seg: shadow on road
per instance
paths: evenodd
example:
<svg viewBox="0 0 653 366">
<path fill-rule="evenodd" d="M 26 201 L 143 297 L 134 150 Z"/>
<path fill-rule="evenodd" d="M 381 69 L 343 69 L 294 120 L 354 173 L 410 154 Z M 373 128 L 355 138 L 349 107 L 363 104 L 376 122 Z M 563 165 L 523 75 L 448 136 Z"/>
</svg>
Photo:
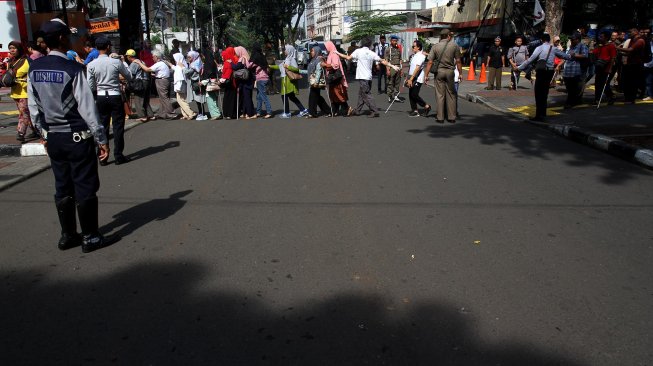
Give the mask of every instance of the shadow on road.
<svg viewBox="0 0 653 366">
<path fill-rule="evenodd" d="M 202 288 L 208 269 L 193 263 L 170 262 L 141 264 L 93 279 L 77 280 L 52 280 L 47 271 L 0 271 L 4 283 L 0 308 L 4 336 L 0 364 L 9 365 L 101 363 L 169 365 L 193 364 L 249 365 L 260 364 L 287 365 L 529 365 L 581 365 L 574 361 L 529 342 L 492 344 L 483 342 L 477 337 L 471 323 L 473 316 L 460 311 L 447 303 L 432 301 L 411 304 L 406 312 L 390 309 L 387 300 L 379 296 L 344 293 L 319 301 L 310 301 L 275 310 L 268 307 L 265 293 L 250 294 Z"/>
<path fill-rule="evenodd" d="M 154 199 L 137 205 L 120 212 L 113 216 L 114 220 L 101 228 L 101 231 L 108 233 L 118 229 L 115 233 L 123 237 L 127 236 L 150 222 L 164 220 L 171 216 L 181 209 L 187 202 L 181 199 L 194 191 L 190 190 L 185 190 L 170 195 L 169 197 L 160 199 Z"/>
<path fill-rule="evenodd" d="M 128 157 L 132 160 L 137 160 L 152 155 L 160 153 L 168 149 L 175 148 L 180 146 L 180 141 L 170 141 L 162 145 L 156 146 L 151 146 L 130 154 Z"/>
<path fill-rule="evenodd" d="M 524 159 L 563 160 L 568 165 L 578 167 L 589 167 L 594 166 L 602 168 L 605 172 L 600 177 L 601 182 L 608 185 L 618 185 L 642 175 L 650 177 L 650 172 L 643 168 L 625 162 L 604 152 L 595 151 L 590 147 L 580 145 L 557 136 L 548 130 L 533 125 L 529 125 L 521 119 L 503 115 L 489 114 L 461 116 L 456 124 L 446 123 L 442 124 L 436 123 L 433 117 L 429 117 L 430 125 L 423 129 L 410 129 L 406 131 L 415 134 L 423 134 L 435 139 L 442 139 L 460 137 L 486 145 L 505 145 L 512 148 L 511 152 L 516 157 Z"/>
</svg>

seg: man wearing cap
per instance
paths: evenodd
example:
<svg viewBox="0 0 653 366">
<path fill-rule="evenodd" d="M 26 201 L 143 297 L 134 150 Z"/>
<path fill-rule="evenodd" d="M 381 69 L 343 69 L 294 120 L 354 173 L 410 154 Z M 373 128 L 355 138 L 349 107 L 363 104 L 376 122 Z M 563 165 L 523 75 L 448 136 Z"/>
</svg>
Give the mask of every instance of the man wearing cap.
<svg viewBox="0 0 653 366">
<path fill-rule="evenodd" d="M 440 34 L 440 39 L 439 43 L 433 45 L 429 54 L 427 66 L 425 67 L 424 84 L 428 82 L 430 73 L 434 60 L 436 60 L 435 73 L 436 105 L 437 109 L 436 120 L 439 123 L 443 123 L 445 118 L 445 107 L 447 112 L 446 117 L 450 123 L 455 123 L 457 116 L 457 97 L 455 89 L 455 69 L 457 68 L 459 74 L 458 81 L 462 81 L 462 73 L 461 52 L 459 47 L 452 41 L 452 36 L 449 29 L 443 29 Z"/>
<path fill-rule="evenodd" d="M 56 19 L 45 23 L 42 27 L 46 44 L 51 51 L 48 56 L 34 60 L 30 66 L 28 88 L 28 95 L 30 112 L 37 129 L 42 132 L 43 143 L 47 149 L 55 179 L 55 200 L 62 232 L 58 245 L 59 249 L 64 250 L 80 245 L 85 253 L 107 246 L 117 238 L 105 238 L 98 232 L 98 200 L 96 194 L 99 187 L 95 141 L 99 146 L 99 159 L 105 159 L 109 153 L 105 131 L 98 118 L 98 113 L 91 90 L 88 85 L 83 65 L 67 59 L 66 52 L 71 46 L 69 38 L 70 30 L 62 21 Z M 82 235 L 77 234 L 75 211 L 76 204 Z"/>
<path fill-rule="evenodd" d="M 142 70 L 139 64 L 140 60 L 137 59 L 135 50 L 129 49 L 125 54 L 126 57 L 129 64 L 128 69 L 130 72 L 134 81 L 138 81 L 142 86 L 141 90 L 132 89 L 136 110 L 136 114 L 140 116 L 139 121 L 144 122 L 154 118 L 154 114 L 150 105 L 150 75 Z"/>
<path fill-rule="evenodd" d="M 105 37 L 100 37 L 94 42 L 99 52 L 99 57 L 87 65 L 88 76 L 88 81 L 92 91 L 96 92 L 97 100 L 97 105 L 100 115 L 101 122 L 108 137 L 109 125 L 111 123 L 113 129 L 115 165 L 119 165 L 129 162 L 129 159 L 123 155 L 124 143 L 124 132 L 125 112 L 123 104 L 120 81 L 120 74 L 128 82 L 132 80 L 132 76 L 121 60 L 109 57 L 111 50 L 111 43 L 109 39 Z M 108 158 L 100 160 L 100 165 L 107 165 Z"/>
<path fill-rule="evenodd" d="M 501 37 L 496 37 L 493 45 L 489 49 L 486 64 L 488 71 L 488 85 L 485 90 L 500 90 L 502 85 L 502 70 L 505 65 L 505 59 L 503 47 L 501 45 Z"/>
<path fill-rule="evenodd" d="M 402 72 L 402 66 L 401 51 L 398 45 L 398 37 L 392 34 L 390 46 L 386 48 L 383 58 L 389 63 L 399 68 L 398 72 L 393 68 L 386 68 L 387 84 L 386 82 L 387 88 L 388 102 L 391 103 L 395 98 L 397 102 L 403 102 L 403 100 L 398 97 L 400 91 Z"/>
</svg>

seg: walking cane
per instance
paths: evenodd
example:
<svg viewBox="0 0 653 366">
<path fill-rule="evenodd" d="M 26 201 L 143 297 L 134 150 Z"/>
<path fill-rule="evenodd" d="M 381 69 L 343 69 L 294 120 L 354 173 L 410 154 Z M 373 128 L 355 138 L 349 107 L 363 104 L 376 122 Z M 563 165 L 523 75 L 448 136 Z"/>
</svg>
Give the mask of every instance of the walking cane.
<svg viewBox="0 0 653 366">
<path fill-rule="evenodd" d="M 236 120 L 240 119 L 239 118 L 240 113 L 239 108 L 239 88 L 238 86 L 236 87 L 237 93 L 237 108 L 236 113 L 237 111 Z"/>
<path fill-rule="evenodd" d="M 602 99 L 604 95 L 606 88 L 606 87 L 608 84 L 607 78 L 606 81 L 604 84 L 600 98 L 597 104 L 597 109 L 599 109 L 601 104 Z"/>
</svg>

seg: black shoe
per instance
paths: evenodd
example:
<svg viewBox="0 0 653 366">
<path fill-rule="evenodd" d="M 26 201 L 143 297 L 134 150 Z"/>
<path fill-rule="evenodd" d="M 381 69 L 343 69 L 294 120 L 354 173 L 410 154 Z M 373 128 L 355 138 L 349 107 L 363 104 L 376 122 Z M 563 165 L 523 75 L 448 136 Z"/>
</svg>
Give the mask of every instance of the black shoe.
<svg viewBox="0 0 653 366">
<path fill-rule="evenodd" d="M 615 97 L 611 97 L 611 99 L 610 97 L 607 104 L 610 105 L 614 105 L 616 99 Z"/>
<path fill-rule="evenodd" d="M 61 250 L 65 250 L 80 246 L 83 242 L 82 236 L 77 233 L 71 235 L 66 233 L 62 233 L 58 243 L 58 248 Z"/>
<path fill-rule="evenodd" d="M 419 117 L 420 115 L 418 111 L 413 111 L 409 113 L 409 116 L 412 117 Z"/>
<path fill-rule="evenodd" d="M 108 164 L 108 159 L 103 159 L 105 160 L 99 160 L 99 165 L 102 166 L 107 166 Z"/>
<path fill-rule="evenodd" d="M 16 140 L 20 142 L 25 142 L 25 135 L 20 133 L 17 133 Z"/>
<path fill-rule="evenodd" d="M 545 118 L 541 116 L 533 116 L 535 117 L 530 117 L 529 119 L 530 121 L 539 122 L 544 122 Z"/>
<path fill-rule="evenodd" d="M 96 250 L 107 247 L 117 242 L 121 239 L 119 235 L 113 235 L 106 237 L 96 232 L 96 233 L 84 236 L 83 241 L 81 245 L 83 253 L 89 253 Z"/>
<path fill-rule="evenodd" d="M 116 158 L 115 159 L 115 164 L 118 165 L 124 164 L 130 162 L 131 160 L 131 159 L 125 156 L 121 156 Z"/>
<path fill-rule="evenodd" d="M 437 120 L 436 118 L 435 122 L 439 124 L 444 124 L 444 120 Z"/>
<path fill-rule="evenodd" d="M 376 118 L 380 116 L 378 112 L 374 112 L 370 114 L 369 113 L 368 118 Z"/>
<path fill-rule="evenodd" d="M 451 124 L 455 124 L 456 122 L 456 120 L 449 120 L 447 121 Z"/>
<path fill-rule="evenodd" d="M 427 117 L 428 117 L 429 114 L 432 108 L 430 105 L 427 105 L 424 110 L 424 116 Z"/>
<path fill-rule="evenodd" d="M 33 132 L 31 133 L 24 138 L 28 139 L 36 139 L 40 137 L 36 132 Z"/>
</svg>

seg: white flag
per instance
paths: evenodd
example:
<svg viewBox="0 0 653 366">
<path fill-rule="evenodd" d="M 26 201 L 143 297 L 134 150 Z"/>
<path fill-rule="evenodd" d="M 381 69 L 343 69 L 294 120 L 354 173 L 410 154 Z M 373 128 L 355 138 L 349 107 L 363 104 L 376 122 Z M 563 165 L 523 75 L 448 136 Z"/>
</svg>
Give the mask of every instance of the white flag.
<svg viewBox="0 0 653 366">
<path fill-rule="evenodd" d="M 535 3 L 534 11 L 533 15 L 534 19 L 534 25 L 536 25 L 545 20 L 545 13 L 539 1 L 540 0 L 536 0 Z"/>
</svg>

